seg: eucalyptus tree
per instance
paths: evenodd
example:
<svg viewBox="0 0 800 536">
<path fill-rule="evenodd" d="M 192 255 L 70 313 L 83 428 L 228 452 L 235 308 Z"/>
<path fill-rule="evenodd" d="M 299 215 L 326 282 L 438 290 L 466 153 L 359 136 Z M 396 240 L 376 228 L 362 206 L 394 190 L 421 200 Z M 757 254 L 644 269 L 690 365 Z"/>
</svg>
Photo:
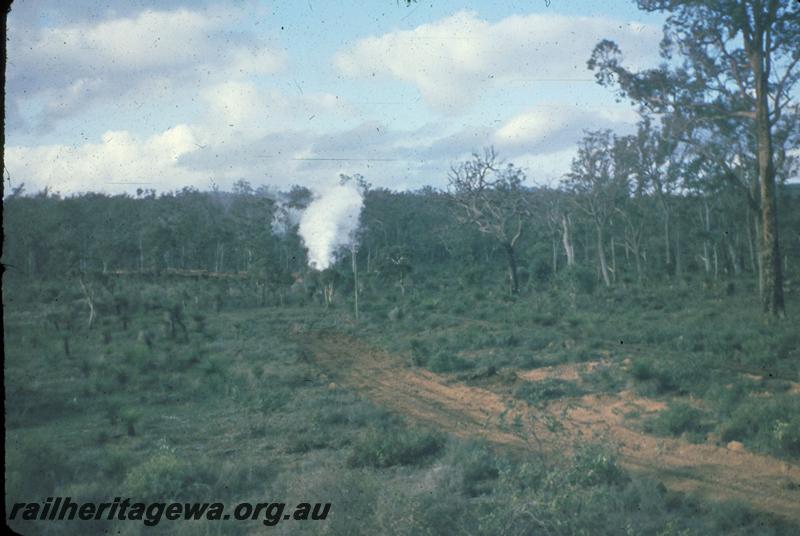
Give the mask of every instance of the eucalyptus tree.
<svg viewBox="0 0 800 536">
<path fill-rule="evenodd" d="M 667 13 L 661 52 L 664 62 L 658 68 L 633 72 L 622 66 L 620 49 L 613 41 L 603 40 L 596 47 L 588 63 L 601 84 L 617 86 L 621 93 L 653 112 L 685 118 L 687 128 L 692 129 L 700 126 L 713 132 L 733 122 L 743 122 L 755 141 L 761 235 L 760 245 L 762 301 L 765 312 L 780 317 L 784 316 L 783 280 L 776 212 L 776 157 L 784 153 L 776 145 L 775 130 L 787 116 L 799 113 L 791 91 L 800 77 L 800 19 L 797 3 L 778 0 L 637 0 L 640 9 Z"/>
<path fill-rule="evenodd" d="M 622 187 L 628 189 L 630 196 L 620 196 L 620 205 L 614 209 L 622 224 L 623 245 L 625 249 L 626 259 L 633 257 L 637 283 L 642 284 L 644 276 L 645 246 L 645 238 L 652 222 L 653 192 L 662 209 L 665 225 L 665 258 L 669 266 L 670 252 L 670 235 L 671 195 L 662 187 L 665 183 L 669 185 L 673 184 L 671 172 L 663 176 L 657 173 L 659 160 L 658 156 L 664 152 L 656 150 L 658 137 L 646 120 L 639 125 L 637 134 L 620 138 L 616 146 L 617 176 L 623 180 Z M 652 179 L 657 174 L 656 181 Z"/>
<path fill-rule="evenodd" d="M 579 144 L 577 155 L 573 159 L 566 183 L 569 189 L 574 196 L 573 200 L 577 208 L 589 218 L 594 228 L 596 240 L 598 267 L 605 285 L 610 286 L 612 282 L 606 253 L 606 243 L 608 231 L 615 213 L 627 196 L 629 187 L 626 172 L 627 167 L 622 164 L 622 144 L 609 130 L 587 131 Z"/>
<path fill-rule="evenodd" d="M 567 267 L 570 268 L 575 265 L 575 250 L 572 235 L 573 226 L 569 208 L 569 201 L 566 193 L 562 190 L 549 187 L 539 189 L 534 199 L 540 207 L 539 211 L 543 218 L 544 227 L 548 229 L 553 241 L 553 273 L 558 271 L 558 241 L 563 249 Z"/>
</svg>

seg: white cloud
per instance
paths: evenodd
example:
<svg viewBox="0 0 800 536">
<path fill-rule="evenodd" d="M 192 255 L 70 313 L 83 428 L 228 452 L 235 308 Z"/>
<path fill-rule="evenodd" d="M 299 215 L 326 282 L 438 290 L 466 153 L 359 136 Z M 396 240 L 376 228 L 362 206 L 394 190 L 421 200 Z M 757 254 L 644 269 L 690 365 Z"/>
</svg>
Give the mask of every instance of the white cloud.
<svg viewBox="0 0 800 536">
<path fill-rule="evenodd" d="M 242 80 L 221 83 L 206 88 L 200 93 L 207 106 L 207 113 L 204 121 L 209 128 L 223 131 L 233 129 L 233 131 L 250 137 L 280 130 L 299 128 L 313 120 L 320 122 L 325 119 L 346 123 L 351 116 L 353 110 L 343 99 L 328 93 L 312 93 L 301 95 L 288 95 L 273 88 L 260 88 L 253 82 Z"/>
<path fill-rule="evenodd" d="M 15 182 L 25 181 L 30 192 L 48 185 L 64 193 L 87 191 L 129 192 L 136 188 L 125 183 L 148 183 L 159 192 L 191 185 L 206 189 L 212 181 L 225 189 L 241 178 L 282 187 L 297 183 L 310 185 L 325 177 L 361 173 L 376 185 L 403 188 L 444 184 L 450 163 L 494 143 L 503 158 L 530 169 L 533 176 L 564 173 L 583 128 L 623 128 L 636 118 L 628 108 L 588 109 L 566 101 L 522 108 L 520 103 L 493 107 L 491 124 L 480 124 L 489 113 L 453 118 L 421 117 L 430 123 L 414 130 L 388 113 L 383 123 L 324 90 L 286 93 L 287 79 L 263 77 L 286 69 L 286 53 L 244 34 L 230 34 L 231 20 L 243 15 L 234 6 L 223 9 L 142 11 L 99 20 L 86 17 L 61 27 L 35 28 L 25 34 L 17 24 L 9 45 L 9 90 L 6 109 L 15 130 L 27 119 L 49 128 L 63 118 L 78 117 L 89 126 L 101 124 L 110 131 L 91 140 L 60 131 L 59 143 L 28 147 L 14 145 L 14 131 L 7 139 L 6 164 Z M 363 39 L 334 58 L 338 69 L 349 76 L 384 75 L 416 85 L 426 101 L 440 111 L 460 112 L 486 90 L 495 90 L 494 95 L 528 78 L 590 78 L 584 63 L 597 39 L 608 36 L 627 44 L 650 43 L 652 28 L 637 29 L 614 21 L 542 15 L 509 18 L 490 24 L 473 13 L 463 12 L 412 30 Z M 112 115 L 101 117 L 94 103 L 126 103 L 137 117 L 167 117 L 159 124 L 179 123 L 170 129 L 147 125 L 140 131 Z"/>
<path fill-rule="evenodd" d="M 180 157 L 196 149 L 196 141 L 191 129 L 186 125 L 180 125 L 145 139 L 139 139 L 126 131 L 107 131 L 99 143 L 89 143 L 78 146 L 60 145 L 45 145 L 33 147 L 11 146 L 5 150 L 6 165 L 13 173 L 12 177 L 26 183 L 28 191 L 37 191 L 47 186 L 54 190 L 65 194 L 92 191 L 117 192 L 132 190 L 126 183 L 150 183 L 146 188 L 153 187 L 163 190 L 207 182 L 207 176 L 182 168 L 178 164 Z"/>
<path fill-rule="evenodd" d="M 388 76 L 415 85 L 429 106 L 440 112 L 457 112 L 474 101 L 478 94 L 485 89 L 511 83 L 542 80 L 581 79 L 592 78 L 585 65 L 595 44 L 603 38 L 615 39 L 628 53 L 627 64 L 636 66 L 655 61 L 661 30 L 654 26 L 630 23 L 605 18 L 571 17 L 554 14 L 537 14 L 509 17 L 494 23 L 480 19 L 475 12 L 463 11 L 433 23 L 424 24 L 412 30 L 392 32 L 359 40 L 355 45 L 336 54 L 334 64 L 341 73 L 350 77 Z"/>
<path fill-rule="evenodd" d="M 42 129 L 50 129 L 57 120 L 86 111 L 93 103 L 135 95 L 151 95 L 154 85 L 170 92 L 185 91 L 189 87 L 197 87 L 218 81 L 279 72 L 286 66 L 286 51 L 242 35 L 231 35 L 226 27 L 240 14 L 236 9 L 193 11 L 182 8 L 169 11 L 146 10 L 129 16 L 98 21 L 86 20 L 58 27 L 43 27 L 14 24 L 11 17 L 9 47 L 8 94 L 17 104 L 40 98 L 43 102 L 40 113 L 28 119 Z"/>
<path fill-rule="evenodd" d="M 507 120 L 493 133 L 492 143 L 503 149 L 515 152 L 544 153 L 560 150 L 565 146 L 575 144 L 582 135 L 582 131 L 608 128 L 623 134 L 633 129 L 638 119 L 636 112 L 630 107 L 621 107 L 587 109 L 575 106 L 554 103 L 542 105 L 533 110 L 521 113 Z"/>
<path fill-rule="evenodd" d="M 510 119 L 495 132 L 494 137 L 498 144 L 509 145 L 514 145 L 523 143 L 534 144 L 541 142 L 550 134 L 566 125 L 568 120 L 566 114 L 552 111 L 544 112 L 530 112 L 521 114 Z"/>
<path fill-rule="evenodd" d="M 329 134 L 305 132 L 298 127 L 309 124 L 309 117 L 336 122 L 342 127 L 348 120 L 349 107 L 336 96 L 322 93 L 290 96 L 274 89 L 264 89 L 246 81 L 231 81 L 205 89 L 202 94 L 208 114 L 191 124 L 181 124 L 149 136 L 137 136 L 126 130 L 107 131 L 99 141 L 75 145 L 6 146 L 6 165 L 15 181 L 26 182 L 29 191 L 36 191 L 47 186 L 63 193 L 90 191 L 117 192 L 132 191 L 126 183 L 152 183 L 147 186 L 163 191 L 190 185 L 206 188 L 212 180 L 223 188 L 244 177 L 255 182 L 266 177 L 288 184 L 306 179 L 319 168 L 307 165 L 303 159 L 315 157 L 313 146 L 316 140 L 323 139 Z"/>
</svg>

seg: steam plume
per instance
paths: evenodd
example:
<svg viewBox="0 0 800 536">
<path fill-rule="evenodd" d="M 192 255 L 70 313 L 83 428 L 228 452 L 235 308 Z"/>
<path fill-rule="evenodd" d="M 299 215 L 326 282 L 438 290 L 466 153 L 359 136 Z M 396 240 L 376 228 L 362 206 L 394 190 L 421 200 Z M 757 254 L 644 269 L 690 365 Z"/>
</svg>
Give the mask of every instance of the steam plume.
<svg viewBox="0 0 800 536">
<path fill-rule="evenodd" d="M 319 192 L 302 214 L 299 226 L 299 233 L 307 249 L 309 266 L 317 270 L 324 270 L 334 262 L 338 250 L 343 247 L 350 246 L 354 243 L 363 202 L 362 195 L 356 186 L 348 182 L 344 184 L 337 184 Z"/>
</svg>

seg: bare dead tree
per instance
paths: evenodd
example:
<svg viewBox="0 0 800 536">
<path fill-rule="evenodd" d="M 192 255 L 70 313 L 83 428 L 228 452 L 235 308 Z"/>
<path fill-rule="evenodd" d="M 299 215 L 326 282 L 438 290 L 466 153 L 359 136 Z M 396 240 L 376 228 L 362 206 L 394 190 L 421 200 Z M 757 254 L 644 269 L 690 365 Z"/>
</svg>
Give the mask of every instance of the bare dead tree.
<svg viewBox="0 0 800 536">
<path fill-rule="evenodd" d="M 504 249 L 507 258 L 511 290 L 515 294 L 519 292 L 519 283 L 517 269 L 516 247 L 522 235 L 524 223 L 529 214 L 529 209 L 523 185 L 525 178 L 524 172 L 512 164 L 507 164 L 499 160 L 494 148 L 485 148 L 482 155 L 473 152 L 472 159 L 452 166 L 448 178 L 448 192 L 455 207 L 458 220 L 462 223 L 475 226 L 479 231 L 496 239 Z"/>
<path fill-rule="evenodd" d="M 82 278 L 80 278 L 79 281 L 81 287 L 84 294 L 84 298 L 89 308 L 88 328 L 90 329 L 93 327 L 96 316 L 95 301 L 92 293 L 87 287 Z"/>
</svg>

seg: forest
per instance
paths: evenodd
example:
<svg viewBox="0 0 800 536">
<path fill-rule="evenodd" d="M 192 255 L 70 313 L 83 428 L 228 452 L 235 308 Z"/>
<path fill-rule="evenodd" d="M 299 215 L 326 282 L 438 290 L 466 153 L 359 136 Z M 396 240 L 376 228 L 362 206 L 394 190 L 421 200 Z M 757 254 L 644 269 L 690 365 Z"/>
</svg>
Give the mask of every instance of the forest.
<svg viewBox="0 0 800 536">
<path fill-rule="evenodd" d="M 278 534 L 658 534 L 797 534 L 800 523 L 800 185 L 797 180 L 800 125 L 794 85 L 800 77 L 800 17 L 779 3 L 707 3 L 641 0 L 639 8 L 669 12 L 659 68 L 634 72 L 623 66 L 619 44 L 604 39 L 586 60 L 597 81 L 637 107 L 636 131 L 584 130 L 567 173 L 544 182 L 493 147 L 469 147 L 423 189 L 403 190 L 380 186 L 380 174 L 342 173 L 331 182 L 279 188 L 243 176 L 228 189 L 62 194 L 51 188 L 28 192 L 19 176 L 3 199 L 3 296 L 6 408 L 6 511 L 15 503 L 61 497 L 100 502 L 126 497 L 148 501 L 331 503 L 327 520 L 286 520 L 266 529 L 260 521 L 169 521 L 148 529 L 163 534 L 238 534 L 269 530 Z M 51 522 L 23 519 L 8 521 L 13 529 L 36 534 L 140 534 L 141 523 L 109 520 Z"/>
<path fill-rule="evenodd" d="M 652 147 L 663 142 L 644 124 L 636 136 L 616 137 L 608 131 L 587 132 L 571 172 L 559 186 L 527 186 L 524 172 L 505 162 L 490 148 L 453 167 L 447 188 L 400 192 L 372 187 L 364 176 L 342 177 L 357 182 L 364 196 L 355 256 L 370 292 L 436 280 L 488 281 L 511 294 L 531 294 L 557 282 L 561 273 L 581 279 L 586 286 L 621 287 L 675 284 L 742 286 L 742 291 L 752 293 L 761 290 L 761 224 L 752 193 L 754 178 L 707 176 L 702 155 L 678 165 L 669 162 L 672 152 L 659 158 Z M 6 196 L 4 222 L 7 239 L 3 258 L 10 277 L 31 280 L 104 276 L 172 274 L 201 277 L 237 277 L 251 284 L 260 305 L 279 303 L 290 294 L 304 300 L 313 296 L 315 271 L 307 268 L 306 250 L 290 212 L 306 209 L 314 194 L 307 187 L 297 186 L 285 192 L 252 185 L 242 178 L 231 191 L 202 192 L 192 188 L 158 194 L 153 190 L 141 190 L 132 195 L 83 194 L 63 198 L 46 190 L 26 196 L 23 184 Z M 780 182 L 776 201 L 782 238 L 780 264 L 790 290 L 800 255 L 800 184 Z M 330 270 L 344 281 L 352 277 L 349 253 Z"/>
</svg>

